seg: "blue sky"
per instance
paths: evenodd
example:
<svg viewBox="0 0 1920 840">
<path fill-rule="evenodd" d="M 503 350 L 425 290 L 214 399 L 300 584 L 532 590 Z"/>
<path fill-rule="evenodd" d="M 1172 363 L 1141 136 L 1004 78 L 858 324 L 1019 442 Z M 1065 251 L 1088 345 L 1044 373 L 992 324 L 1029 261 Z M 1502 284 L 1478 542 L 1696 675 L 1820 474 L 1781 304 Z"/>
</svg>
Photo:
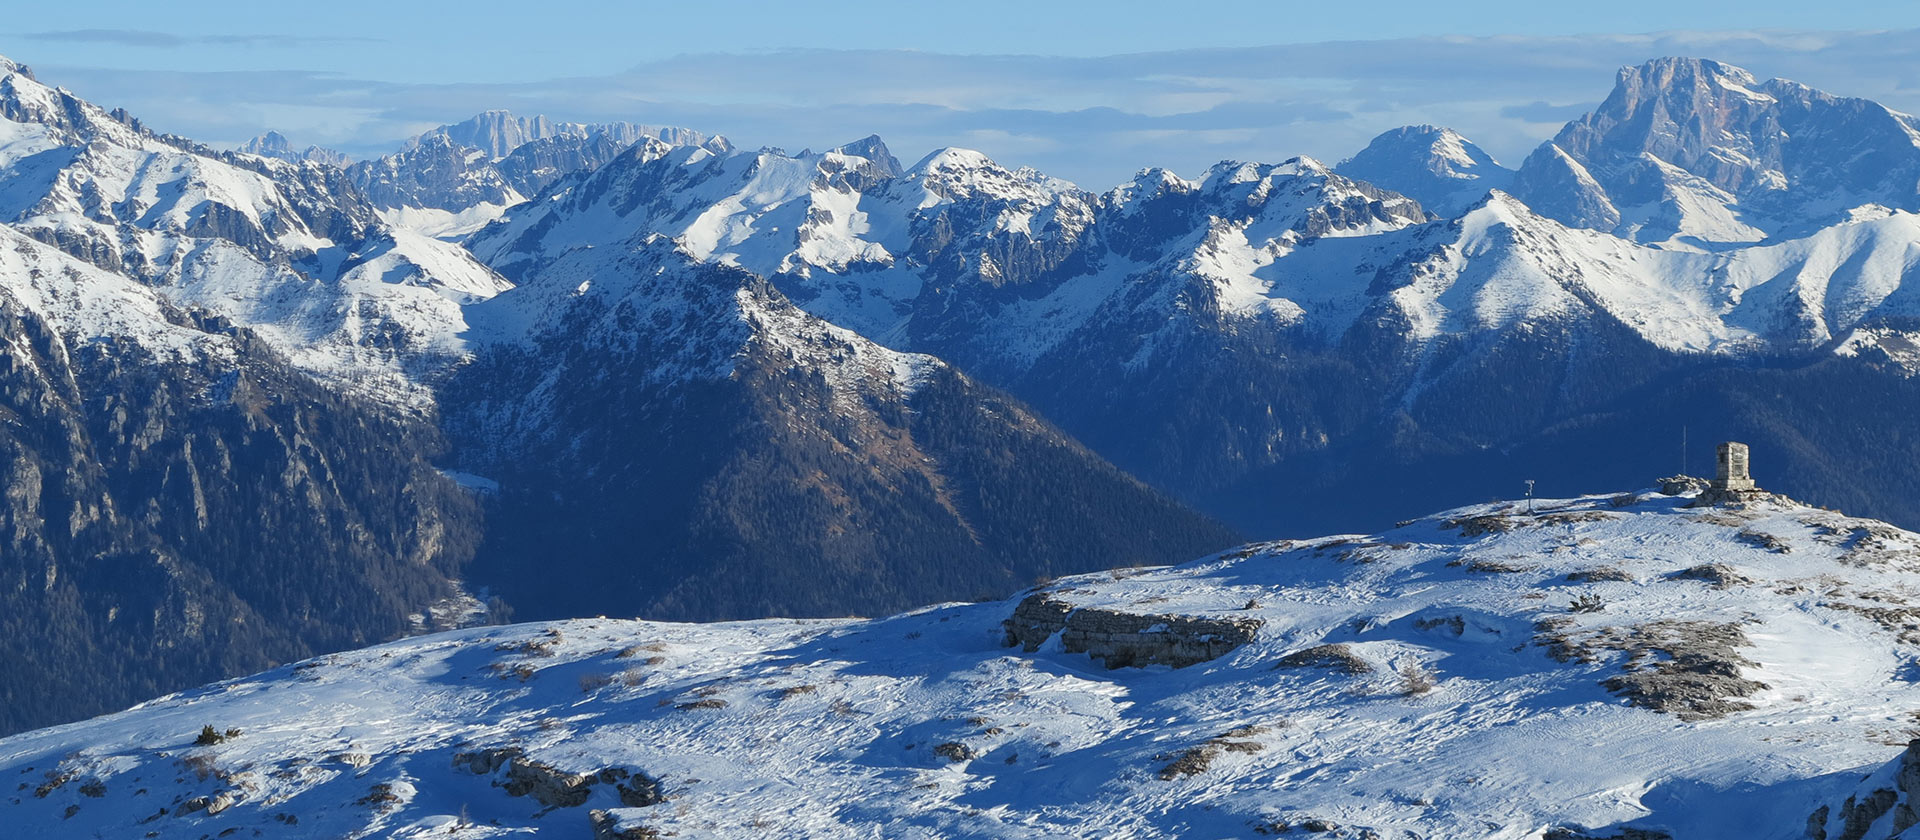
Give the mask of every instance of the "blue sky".
<svg viewBox="0 0 1920 840">
<path fill-rule="evenodd" d="M 847 0 L 837 3 L 423 2 L 272 4 L 202 0 L 191 4 L 119 3 L 34 4 L 11 10 L 0 23 L 0 53 L 34 66 L 40 77 L 108 106 L 125 106 L 154 126 L 218 144 L 235 144 L 267 128 L 360 155 L 379 153 L 415 132 L 494 106 L 576 120 L 628 119 L 724 133 L 746 146 L 821 147 L 878 132 L 908 161 L 940 145 L 962 145 L 1103 189 L 1145 165 L 1167 166 L 1188 175 L 1221 158 L 1275 160 L 1301 153 L 1338 161 L 1380 130 L 1415 121 L 1458 127 L 1509 163 L 1606 94 L 1616 67 L 1664 54 L 1703 55 L 1913 111 L 1920 106 L 1920 4 L 1771 2 L 1554 4 L 1534 2 L 1067 2 L 979 0 L 965 4 Z"/>
</svg>

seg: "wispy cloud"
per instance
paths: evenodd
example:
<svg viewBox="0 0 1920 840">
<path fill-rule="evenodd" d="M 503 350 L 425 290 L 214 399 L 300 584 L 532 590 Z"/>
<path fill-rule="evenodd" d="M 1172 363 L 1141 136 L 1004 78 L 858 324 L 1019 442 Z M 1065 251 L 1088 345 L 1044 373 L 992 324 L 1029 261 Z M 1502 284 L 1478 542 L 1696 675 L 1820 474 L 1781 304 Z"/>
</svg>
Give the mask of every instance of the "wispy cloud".
<svg viewBox="0 0 1920 840">
<path fill-rule="evenodd" d="M 424 128 L 494 107 L 584 121 L 621 119 L 725 133 L 741 144 L 823 148 L 876 132 L 908 160 L 942 145 L 971 145 L 1010 164 L 1030 165 L 1099 189 L 1120 182 L 1142 166 L 1165 166 L 1190 175 L 1220 159 L 1273 160 L 1304 153 L 1334 162 L 1354 152 L 1380 131 L 1408 123 L 1443 124 L 1458 129 L 1511 163 L 1605 96 L 1619 67 L 1666 54 L 1711 57 L 1843 94 L 1875 99 L 1906 112 L 1920 107 L 1920 33 L 1747 32 L 1743 31 L 1578 37 L 1433 38 L 1177 51 L 1108 57 L 976 56 L 881 50 L 810 50 L 676 57 L 604 76 L 534 80 L 509 84 L 407 84 L 303 72 L 177 73 L 41 66 L 40 76 L 110 106 L 125 106 L 154 126 L 217 143 L 235 143 L 274 127 L 301 143 L 322 143 L 357 154 L 380 153 Z"/>
<path fill-rule="evenodd" d="M 105 44 L 133 47 L 168 49 L 203 46 L 285 47 L 349 43 L 381 43 L 384 39 L 359 37 L 321 37 L 281 34 L 185 35 L 149 30 L 104 28 L 34 32 L 22 34 L 24 38 L 40 41 Z"/>
<path fill-rule="evenodd" d="M 1501 108 L 1499 112 L 1501 116 L 1532 123 L 1560 124 L 1576 118 L 1590 111 L 1598 102 L 1577 103 L 1564 105 L 1555 105 L 1540 100 L 1522 105 L 1512 105 Z"/>
</svg>

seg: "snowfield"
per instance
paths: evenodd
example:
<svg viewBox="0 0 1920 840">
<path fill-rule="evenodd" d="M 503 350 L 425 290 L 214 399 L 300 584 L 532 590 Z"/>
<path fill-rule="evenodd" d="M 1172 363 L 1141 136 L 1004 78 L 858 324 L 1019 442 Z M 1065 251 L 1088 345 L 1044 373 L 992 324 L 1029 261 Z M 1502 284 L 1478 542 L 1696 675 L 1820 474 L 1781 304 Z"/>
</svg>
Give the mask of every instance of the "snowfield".
<svg viewBox="0 0 1920 840">
<path fill-rule="evenodd" d="M 1611 838 L 1626 824 L 1683 838 L 1800 838 L 1815 807 L 1838 802 L 1915 736 L 1916 663 L 1920 535 L 1776 498 L 1743 506 L 1690 507 L 1693 497 L 1646 492 L 1452 510 L 1379 534 L 1257 544 L 1184 565 L 1063 578 L 1008 602 L 940 605 L 889 618 L 682 625 L 601 618 L 456 631 L 332 655 L 153 701 L 117 715 L 0 740 L 0 774 L 15 781 L 0 814 L 13 837 L 505 837 L 547 833 L 576 837 L 1247 837 L 1303 831 L 1326 837 L 1535 838 L 1556 827 Z M 1149 618 L 1148 636 L 1193 617 L 1260 621 L 1255 641 L 1197 665 L 1110 668 L 1052 635 L 1032 653 L 1008 644 L 1003 624 L 1023 598 Z M 205 726 L 219 743 L 194 744 Z"/>
</svg>

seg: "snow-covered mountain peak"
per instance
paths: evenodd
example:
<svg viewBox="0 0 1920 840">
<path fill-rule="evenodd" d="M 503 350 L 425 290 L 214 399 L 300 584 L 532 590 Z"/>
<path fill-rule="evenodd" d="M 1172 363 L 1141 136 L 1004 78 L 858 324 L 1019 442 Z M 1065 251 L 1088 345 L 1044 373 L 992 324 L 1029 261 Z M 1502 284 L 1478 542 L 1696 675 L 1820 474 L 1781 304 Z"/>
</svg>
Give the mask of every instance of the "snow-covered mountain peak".
<svg viewBox="0 0 1920 840">
<path fill-rule="evenodd" d="M 451 240 L 466 237 L 502 216 L 506 209 L 544 192 L 570 174 L 591 172 L 637 144 L 663 143 L 672 147 L 700 147 L 720 156 L 733 152 L 726 139 L 680 128 L 647 126 L 624 122 L 597 124 L 555 122 L 543 116 L 520 117 L 506 111 L 488 111 L 462 122 L 437 128 L 411 139 L 401 152 L 349 167 L 350 176 L 380 209 L 385 220 L 430 235 Z"/>
<path fill-rule="evenodd" d="M 908 173 L 918 175 L 939 171 L 980 169 L 997 166 L 986 154 L 975 150 L 958 147 L 942 147 L 929 153 L 909 168 Z"/>
<path fill-rule="evenodd" d="M 1431 138 L 1428 147 L 1432 153 L 1431 158 L 1437 173 L 1450 177 L 1465 178 L 1472 177 L 1476 168 L 1499 165 L 1493 157 L 1450 128 L 1440 128 L 1432 126 L 1420 126 L 1411 128 L 1414 134 Z"/>
<path fill-rule="evenodd" d="M 344 166 L 348 162 L 344 155 L 335 154 L 331 158 L 309 157 L 316 152 L 325 151 L 311 146 L 305 154 L 295 148 L 289 138 L 275 130 L 269 130 L 239 147 L 238 152 L 265 157 L 286 160 L 312 159 Z"/>
<path fill-rule="evenodd" d="M 1555 144 L 1581 160 L 1596 160 L 1610 154 L 1645 152 L 1705 176 L 1723 189 L 1738 190 L 1745 185 L 1755 154 L 1764 156 L 1780 139 L 1766 136 L 1757 123 L 1767 119 L 1780 103 L 1775 98 L 1751 89 L 1757 82 L 1749 72 L 1706 59 L 1664 58 L 1620 70 L 1614 90 L 1591 115 L 1569 124 L 1554 140 Z"/>
<path fill-rule="evenodd" d="M 1154 167 L 1141 170 L 1127 183 L 1115 188 L 1103 198 L 1107 206 L 1127 212 L 1145 202 L 1171 194 L 1192 194 L 1201 188 L 1201 182 L 1186 179 L 1165 168 Z"/>
<path fill-rule="evenodd" d="M 1416 348 L 1441 337 L 1478 341 L 1505 334 L 1562 332 L 1575 336 L 1621 324 L 1652 345 L 1680 353 L 1737 350 L 1751 332 L 1726 320 L 1733 299 L 1705 279 L 1711 258 L 1636 246 L 1597 232 L 1567 227 L 1497 189 L 1453 221 L 1415 229 L 1408 259 L 1376 277 L 1377 307 L 1393 312 Z"/>
<path fill-rule="evenodd" d="M 501 108 L 482 112 L 464 121 L 440 127 L 417 138 L 411 142 L 418 143 L 435 137 L 486 152 L 491 159 L 497 159 L 526 142 L 553 134 L 553 124 L 544 115 L 523 118 Z"/>
<path fill-rule="evenodd" d="M 1230 185 L 1253 184 L 1267 181 L 1274 178 L 1312 177 L 1322 177 L 1330 173 L 1330 169 L 1313 158 L 1300 156 L 1285 160 L 1278 164 L 1246 161 L 1223 161 L 1210 168 L 1202 180 L 1203 189 L 1220 190 Z"/>
<path fill-rule="evenodd" d="M 1703 59 L 1666 58 L 1622 70 L 1614 90 L 1594 112 L 1567 124 L 1551 143 L 1590 174 L 1593 184 L 1574 187 L 1563 160 L 1536 152 L 1523 167 L 1514 189 L 1525 201 L 1563 221 L 1644 241 L 1683 247 L 1708 247 L 1802 233 L 1842 218 L 1853 208 L 1870 202 L 1905 209 L 1920 208 L 1914 185 L 1920 178 L 1920 121 L 1868 101 L 1834 96 L 1783 79 L 1760 83 L 1742 69 Z"/>
<path fill-rule="evenodd" d="M 1309 157 L 1294 157 L 1279 163 L 1223 161 L 1209 168 L 1199 181 L 1200 189 L 1210 193 L 1238 192 L 1250 185 L 1270 184 L 1282 180 L 1325 181 L 1332 174 L 1329 168 Z M 1150 181 L 1172 182 L 1154 169 L 1141 174 Z"/>
<path fill-rule="evenodd" d="M 1251 241 L 1261 242 L 1279 237 L 1287 230 L 1306 238 L 1333 235 L 1356 235 L 1392 230 L 1425 220 L 1428 214 L 1411 198 L 1337 175 L 1329 168 L 1310 157 L 1296 157 L 1278 164 L 1226 161 L 1213 166 L 1198 185 L 1210 211 L 1223 219 L 1242 219 L 1255 229 L 1248 232 Z"/>
<path fill-rule="evenodd" d="M 1390 130 L 1374 138 L 1365 149 L 1335 168 L 1338 173 L 1415 197 L 1426 208 L 1444 216 L 1457 215 L 1492 189 L 1507 189 L 1513 174 L 1471 141 L 1450 129 L 1422 124 Z"/>
<path fill-rule="evenodd" d="M 192 838 L 226 829 L 479 838 L 510 831 L 692 836 L 737 834 L 1023 837 L 1240 836 L 1303 832 L 1334 837 L 1622 837 L 1761 840 L 1797 839 L 1822 805 L 1824 825 L 1862 782 L 1908 786 L 1874 769 L 1898 760 L 1920 691 L 1907 677 L 1914 641 L 1904 600 L 1920 590 L 1920 534 L 1780 499 L 1720 507 L 1651 491 L 1474 506 L 1409 521 L 1388 532 L 1263 543 L 1182 565 L 1065 577 L 1008 602 L 940 605 L 884 619 L 673 624 L 597 619 L 455 631 L 334 655 L 160 699 L 98 721 L 0 739 L 0 768 L 27 783 L 0 811 L 25 836 L 124 835 Z"/>
<path fill-rule="evenodd" d="M 1282 162 L 1274 171 L 1280 173 L 1298 176 L 1323 176 L 1332 172 L 1331 168 L 1318 160 L 1308 156 L 1298 156 Z"/>
<path fill-rule="evenodd" d="M 1459 223 L 1462 228 L 1484 226 L 1489 223 L 1511 224 L 1524 220 L 1533 220 L 1543 218 L 1523 202 L 1503 190 L 1491 190 L 1461 216 Z"/>
<path fill-rule="evenodd" d="M 47 85 L 16 69 L 0 76 L 0 117 L 14 122 L 38 125 L 60 133 L 64 141 L 81 143 L 102 140 L 119 146 L 136 146 L 151 138 L 144 132 L 93 104 L 80 99 L 64 89 Z"/>
<path fill-rule="evenodd" d="M 998 164 L 981 152 L 957 147 L 948 147 L 934 151 L 908 169 L 903 178 L 920 184 L 933 195 L 946 200 L 961 200 L 975 196 L 1006 199 L 1023 198 L 1044 202 L 1057 195 L 1082 193 L 1078 187 L 1069 182 L 1048 176 L 1029 168 L 1009 169 Z"/>
</svg>

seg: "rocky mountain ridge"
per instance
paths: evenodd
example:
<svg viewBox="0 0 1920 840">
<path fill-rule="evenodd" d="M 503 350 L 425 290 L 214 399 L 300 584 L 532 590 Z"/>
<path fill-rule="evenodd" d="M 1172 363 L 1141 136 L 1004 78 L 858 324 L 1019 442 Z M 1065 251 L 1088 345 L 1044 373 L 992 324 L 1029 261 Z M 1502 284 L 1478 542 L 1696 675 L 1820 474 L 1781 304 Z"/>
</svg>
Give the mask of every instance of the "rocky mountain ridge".
<svg viewBox="0 0 1920 840">
<path fill-rule="evenodd" d="M 1353 160 L 1333 169 L 1303 158 L 1277 165 L 1221 163 L 1196 181 L 1155 169 L 1104 195 L 998 164 L 975 152 L 942 149 L 895 177 L 865 154 L 892 159 L 876 138 L 817 155 L 635 147 L 599 170 L 555 183 L 552 200 L 526 206 L 467 241 L 479 258 L 516 280 L 576 248 L 624 248 L 651 235 L 674 237 L 700 260 L 740 266 L 770 280 L 806 311 L 898 350 L 932 354 L 1019 396 L 1127 470 L 1250 529 L 1288 528 L 1335 513 L 1323 475 L 1435 469 L 1448 458 L 1545 446 L 1542 433 L 1652 410 L 1648 388 L 1665 378 L 1715 377 L 1722 368 L 1823 365 L 1884 373 L 1887 387 L 1904 393 L 1915 366 L 1910 325 L 1920 314 L 1903 288 L 1913 219 L 1891 177 L 1870 194 L 1838 186 L 1860 142 L 1891 144 L 1882 158 L 1899 159 L 1901 138 L 1845 128 L 1874 108 L 1779 82 L 1762 85 L 1716 62 L 1666 59 L 1626 71 L 1602 110 L 1562 132 L 1571 152 L 1549 143 L 1537 155 L 1572 161 L 1561 180 L 1540 163 L 1506 171 L 1458 134 L 1427 126 L 1390 132 Z M 1693 134 L 1663 146 L 1672 122 L 1694 113 L 1744 114 L 1747 137 L 1782 119 L 1848 138 L 1849 146 L 1798 141 L 1776 161 L 1801 202 L 1871 200 L 1818 229 L 1787 229 L 1751 244 L 1700 228 L 1706 246 L 1587 223 L 1567 206 L 1616 204 L 1582 159 L 1651 154 L 1682 186 L 1719 177 Z M 1799 461 L 1800 445 L 1774 438 L 1792 457 L 1792 476 L 1822 476 L 1794 489 L 1817 495 L 1838 490 L 1833 464 Z M 1777 213 L 1756 187 L 1711 206 L 1683 195 L 1686 213 Z M 1671 424 L 1710 423 L 1729 436 L 1771 434 L 1767 429 L 1725 425 L 1735 406 L 1707 403 Z M 1343 506 L 1369 492 L 1364 479 L 1337 491 Z M 1440 219 L 1407 194 L 1422 194 L 1450 212 Z M 1252 500 L 1292 515 L 1247 512 Z M 1540 468 L 1518 462 L 1509 481 Z"/>
<path fill-rule="evenodd" d="M 543 116 L 519 117 L 505 111 L 488 111 L 460 123 L 442 126 L 410 139 L 400 152 L 347 166 L 347 174 L 388 221 L 438 238 L 459 239 L 498 217 L 508 208 L 540 195 L 546 187 L 566 174 L 592 170 L 639 141 L 652 140 L 671 146 L 707 147 L 722 153 L 732 148 L 723 136 L 710 137 L 685 128 L 648 126 L 622 122 L 603 124 L 556 123 Z"/>
<path fill-rule="evenodd" d="M 296 149 L 288 138 L 277 131 L 270 130 L 239 147 L 239 152 L 297 162 L 315 162 L 343 168 L 351 164 L 351 159 L 343 153 L 311 144 L 303 149 Z"/>
<path fill-rule="evenodd" d="M 894 352 L 795 310 L 777 290 L 741 270 L 693 264 L 664 242 L 645 260 L 583 254 L 517 289 L 460 246 L 393 223 L 348 172 L 326 164 L 215 150 L 148 131 L 129 115 L 104 110 L 0 64 L 0 218 L 19 260 L 0 261 L 0 285 L 28 306 L 13 368 L 50 434 L 21 437 L 4 515 L 22 528 L 17 574 L 20 608 L 18 677 L 0 678 L 9 703 L 0 728 L 40 724 L 267 663 L 485 617 L 468 572 L 530 616 L 643 611 L 677 617 L 841 614 L 1007 590 L 1113 552 L 1140 562 L 1227 545 L 1234 534 L 1116 470 L 1015 401 L 928 357 Z M 615 151 L 613 132 L 492 120 L 434 135 L 413 150 L 499 179 L 544 178 L 592 167 L 569 153 Z M 510 134 L 539 134 L 495 161 L 452 140 Z M 104 570 L 150 551 L 167 574 L 117 576 Z M 67 537 L 45 535 L 37 518 L 72 507 Z M 866 148 L 875 177 L 900 174 L 884 147 Z M 608 576 L 607 586 L 567 591 L 565 574 Z M 545 562 L 556 545 L 577 548 L 567 569 Z M 53 670 L 60 661 L 94 676 L 61 681 Z M 243 545 L 246 528 L 276 528 L 276 535 Z M 732 153 L 717 137 L 695 148 L 705 155 Z M 654 358 L 665 362 L 660 376 L 630 376 Z M 120 620 L 122 604 L 154 619 Z M 436 182 L 401 165 L 411 184 Z M 58 348 L 88 360 L 76 370 Z M 476 305 L 505 292 L 500 308 Z"/>
<path fill-rule="evenodd" d="M 621 121 L 595 124 L 555 121 L 543 115 L 524 117 L 505 110 L 489 110 L 459 123 L 439 126 L 407 142 L 408 148 L 433 139 L 444 138 L 459 146 L 482 150 L 491 160 L 500 161 L 528 143 L 562 137 L 584 138 L 604 134 L 624 147 L 645 138 L 654 138 L 671 145 L 703 145 L 713 138 L 688 128 L 644 125 Z"/>
<path fill-rule="evenodd" d="M 1005 592 L 1034 578 L 1084 570 L 1093 556 L 1124 556 L 1129 563 L 1225 545 L 1235 537 L 1104 463 L 1025 407 L 930 356 L 895 352 L 801 311 L 765 281 L 739 268 L 701 263 L 662 236 L 631 247 L 575 250 L 487 306 L 474 308 L 475 323 L 500 339 L 448 384 L 441 406 L 457 467 L 501 482 L 491 535 L 475 569 L 524 615 L 562 616 L 630 611 L 671 619 L 838 614 L 849 609 L 900 609 L 951 594 Z"/>
</svg>

